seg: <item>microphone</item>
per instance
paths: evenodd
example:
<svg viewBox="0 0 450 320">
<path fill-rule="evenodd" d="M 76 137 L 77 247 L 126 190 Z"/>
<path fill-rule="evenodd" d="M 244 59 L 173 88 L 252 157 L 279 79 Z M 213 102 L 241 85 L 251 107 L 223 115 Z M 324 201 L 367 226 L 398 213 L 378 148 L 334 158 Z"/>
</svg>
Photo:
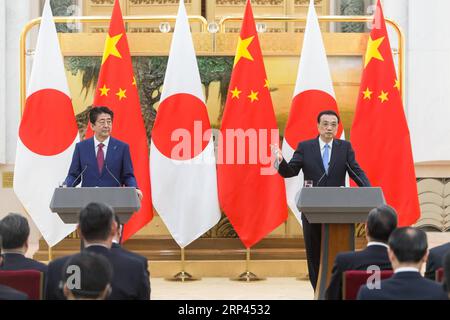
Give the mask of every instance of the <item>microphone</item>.
<svg viewBox="0 0 450 320">
<path fill-rule="evenodd" d="M 83 174 L 86 170 L 88 166 L 87 163 L 84 168 L 74 181 L 71 185 L 71 187 L 75 187 L 74 186 L 77 180 L 81 178 Z"/>
<path fill-rule="evenodd" d="M 350 166 L 348 162 L 346 162 L 346 165 L 347 167 L 351 172 L 352 173 L 356 176 L 358 180 L 361 184 L 362 187 L 363 185 L 363 187 L 367 185 L 362 181 L 362 180 L 353 170 Z"/>
<path fill-rule="evenodd" d="M 108 167 L 106 161 L 105 163 L 105 168 L 106 168 L 108 172 L 118 184 L 119 187 L 121 187 L 121 183 L 119 181 L 113 174 Z"/>
<path fill-rule="evenodd" d="M 323 178 L 327 175 L 325 171 L 324 173 L 320 178 L 317 183 L 317 185 L 318 187 L 320 183 Z"/>
</svg>

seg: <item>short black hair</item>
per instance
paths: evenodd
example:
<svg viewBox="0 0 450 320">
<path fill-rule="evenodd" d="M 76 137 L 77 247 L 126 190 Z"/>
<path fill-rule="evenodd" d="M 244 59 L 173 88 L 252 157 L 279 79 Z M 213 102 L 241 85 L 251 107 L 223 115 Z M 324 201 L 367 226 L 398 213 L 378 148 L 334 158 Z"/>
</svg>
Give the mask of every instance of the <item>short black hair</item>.
<svg viewBox="0 0 450 320">
<path fill-rule="evenodd" d="M 444 256 L 443 262 L 444 274 L 444 287 L 447 292 L 450 293 L 450 251 L 448 251 Z"/>
<path fill-rule="evenodd" d="M 320 120 L 323 115 L 331 115 L 336 116 L 338 123 L 340 122 L 340 119 L 338 115 L 335 111 L 331 110 L 325 110 L 321 112 L 318 115 L 317 119 L 317 123 L 320 123 Z"/>
<path fill-rule="evenodd" d="M 108 284 L 111 284 L 113 273 L 112 267 L 109 261 L 102 255 L 87 251 L 71 256 L 63 269 L 63 273 L 62 278 L 67 287 L 76 298 L 89 298 L 94 299 L 99 297 L 104 291 Z M 79 273 L 79 287 L 74 287 L 70 286 L 71 276 L 76 275 L 77 270 Z"/>
<path fill-rule="evenodd" d="M 394 230 L 389 238 L 388 244 L 391 249 L 400 263 L 417 263 L 423 258 L 427 251 L 428 247 L 427 238 L 426 233 L 422 230 L 412 227 L 402 227 Z"/>
<path fill-rule="evenodd" d="M 92 106 L 92 108 L 89 113 L 89 119 L 90 123 L 94 125 L 96 122 L 99 115 L 103 113 L 109 114 L 111 117 L 111 121 L 113 121 L 114 115 L 113 111 L 108 108 L 109 107 L 101 106 Z"/>
<path fill-rule="evenodd" d="M 29 236 L 30 232 L 30 228 L 27 219 L 21 215 L 16 213 L 10 213 L 0 221 L 0 233 L 2 240 L 2 245 L 3 249 L 14 249 L 22 247 L 26 242 Z"/>
<path fill-rule="evenodd" d="M 396 229 L 397 225 L 397 215 L 395 209 L 387 205 L 380 205 L 369 212 L 367 220 L 367 228 L 368 236 L 374 241 L 382 242 L 387 244 L 390 234 Z"/>
<path fill-rule="evenodd" d="M 102 203 L 98 203 L 92 202 L 87 205 L 80 211 L 79 218 L 79 225 L 83 238 L 88 241 L 101 240 L 107 240 L 110 234 L 113 220 L 113 209 L 107 205 Z"/>
</svg>

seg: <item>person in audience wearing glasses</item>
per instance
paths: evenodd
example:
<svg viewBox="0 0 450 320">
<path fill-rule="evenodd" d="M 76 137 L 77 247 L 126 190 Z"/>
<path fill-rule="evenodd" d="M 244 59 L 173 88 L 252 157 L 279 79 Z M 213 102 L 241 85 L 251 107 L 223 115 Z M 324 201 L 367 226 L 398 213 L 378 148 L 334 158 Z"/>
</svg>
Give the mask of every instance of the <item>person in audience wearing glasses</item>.
<svg viewBox="0 0 450 320">
<path fill-rule="evenodd" d="M 370 186 L 370 183 L 364 172 L 356 161 L 354 152 L 350 142 L 336 138 L 340 118 L 334 110 L 327 110 L 319 113 L 317 117 L 317 125 L 319 136 L 313 139 L 299 142 L 291 160 L 288 163 L 283 157 L 281 150 L 277 146 L 274 150 L 276 157 L 275 165 L 280 175 L 285 178 L 296 176 L 302 169 L 305 181 L 313 181 L 313 186 L 330 187 L 334 187 L 345 186 L 346 176 L 347 172 L 354 181 L 360 186 Z M 308 266 L 309 277 L 313 288 L 315 289 L 317 285 L 320 261 L 321 236 L 322 224 L 310 224 L 303 214 L 301 218 L 302 223 Z"/>
<path fill-rule="evenodd" d="M 73 255 L 67 262 L 63 270 L 62 281 L 61 285 L 64 295 L 67 300 L 104 300 L 111 294 L 111 283 L 113 275 L 112 267 L 109 261 L 102 255 L 93 253 L 93 252 L 84 251 L 78 254 Z"/>
<path fill-rule="evenodd" d="M 447 294 L 444 290 L 442 284 L 422 277 L 419 271 L 427 259 L 428 255 L 428 246 L 426 233 L 422 230 L 411 227 L 404 227 L 394 230 L 389 238 L 388 244 L 389 246 L 388 253 L 394 272 L 391 278 L 383 280 L 372 279 L 372 281 L 381 281 L 377 284 L 372 282 L 362 286 L 359 291 L 357 297 L 358 300 L 448 300 Z"/>
<path fill-rule="evenodd" d="M 90 138 L 77 143 L 74 152 L 68 174 L 63 184 L 68 187 L 75 187 L 81 182 L 81 187 L 116 187 L 120 186 L 135 187 L 139 198 L 142 199 L 143 194 L 138 188 L 134 173 L 130 152 L 128 144 L 116 139 L 111 136 L 114 113 L 109 108 L 102 106 L 93 107 L 89 113 L 89 120 L 94 136 Z"/>
<path fill-rule="evenodd" d="M 397 215 L 395 209 L 385 204 L 373 209 L 369 212 L 365 227 L 365 232 L 368 243 L 366 248 L 360 251 L 339 253 L 335 259 L 329 286 L 325 293 L 325 298 L 329 300 L 342 300 L 342 280 L 344 272 L 350 270 L 368 270 L 369 267 L 376 266 L 381 270 L 391 270 L 392 268 L 388 255 L 388 247 L 387 243 L 390 235 L 397 228 Z"/>
</svg>

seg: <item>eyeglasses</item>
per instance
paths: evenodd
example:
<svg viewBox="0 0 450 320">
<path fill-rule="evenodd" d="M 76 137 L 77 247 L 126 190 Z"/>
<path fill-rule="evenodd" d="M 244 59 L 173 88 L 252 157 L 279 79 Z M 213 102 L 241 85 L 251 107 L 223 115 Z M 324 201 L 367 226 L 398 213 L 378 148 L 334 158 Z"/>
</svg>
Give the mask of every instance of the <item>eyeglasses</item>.
<svg viewBox="0 0 450 320">
<path fill-rule="evenodd" d="M 96 124 L 101 126 L 105 126 L 106 125 L 111 126 L 112 124 L 112 120 L 103 120 L 105 119 L 97 121 L 96 120 Z"/>
<path fill-rule="evenodd" d="M 325 128 L 329 127 L 330 125 L 332 128 L 336 128 L 338 125 L 338 123 L 334 122 L 328 123 L 330 122 L 321 122 L 320 125 L 321 126 Z"/>
</svg>

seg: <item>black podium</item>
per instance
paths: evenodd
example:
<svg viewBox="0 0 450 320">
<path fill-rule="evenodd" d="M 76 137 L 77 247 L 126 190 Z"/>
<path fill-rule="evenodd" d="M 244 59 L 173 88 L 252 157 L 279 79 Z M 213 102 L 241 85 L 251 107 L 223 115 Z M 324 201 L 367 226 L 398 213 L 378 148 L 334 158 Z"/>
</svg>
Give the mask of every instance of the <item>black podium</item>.
<svg viewBox="0 0 450 320">
<path fill-rule="evenodd" d="M 355 247 L 355 223 L 363 223 L 366 221 L 368 212 L 376 206 L 386 203 L 381 188 L 377 187 L 348 188 L 344 187 L 311 187 L 309 188 L 302 188 L 297 198 L 297 207 L 310 223 L 322 223 L 321 254 L 320 267 L 318 281 L 315 293 L 315 299 L 324 299 L 325 291 L 328 286 L 334 261 L 337 254 L 344 251 L 354 251 Z"/>
<path fill-rule="evenodd" d="M 55 189 L 50 204 L 51 211 L 57 213 L 64 223 L 78 223 L 78 214 L 82 208 L 91 202 L 100 202 L 105 203 L 112 207 L 115 213 L 119 218 L 121 224 L 125 224 L 130 218 L 133 213 L 139 211 L 140 207 L 140 201 L 134 187 L 93 187 L 71 188 L 65 188 L 61 187 Z"/>
</svg>

